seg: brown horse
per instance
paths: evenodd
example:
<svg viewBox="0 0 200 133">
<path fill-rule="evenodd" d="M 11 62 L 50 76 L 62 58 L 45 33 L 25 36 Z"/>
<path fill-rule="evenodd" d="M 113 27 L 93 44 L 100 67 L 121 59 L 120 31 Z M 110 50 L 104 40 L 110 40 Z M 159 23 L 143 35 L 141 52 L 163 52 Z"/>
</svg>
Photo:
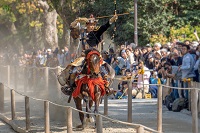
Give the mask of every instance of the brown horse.
<svg viewBox="0 0 200 133">
<path fill-rule="evenodd" d="M 58 78 L 58 80 L 63 87 L 62 87 L 61 91 L 67 95 L 71 95 L 71 93 L 72 93 L 76 108 L 82 111 L 82 99 L 86 104 L 86 112 L 91 112 L 91 108 L 94 102 L 95 104 L 94 109 L 94 113 L 98 113 L 99 112 L 98 108 L 102 97 L 109 89 L 108 88 L 113 79 L 115 75 L 115 72 L 112 67 L 105 63 L 102 64 L 102 60 L 98 51 L 94 49 L 86 51 L 86 56 L 84 65 L 80 70 L 80 66 L 72 66 L 74 67 L 69 66 L 64 70 Z M 86 126 L 86 122 L 91 122 L 92 120 L 89 114 L 86 115 L 86 119 L 84 119 L 84 113 L 80 112 L 79 111 L 79 116 L 81 123 L 82 124 L 76 127 L 79 128 L 83 128 Z M 100 69 L 102 68 L 106 68 L 104 70 L 107 72 L 102 72 L 104 71 Z M 74 71 L 70 73 L 69 75 L 69 71 Z M 73 87 L 73 94 L 71 91 Z M 68 87 L 65 87 L 66 83 Z M 82 73 L 79 75 L 77 74 Z"/>
<path fill-rule="evenodd" d="M 106 81 L 102 79 L 100 72 L 101 59 L 98 53 L 97 52 L 93 52 L 95 53 L 88 56 L 86 56 L 87 67 L 84 68 L 82 72 L 83 74 L 87 74 L 88 75 L 83 78 L 82 77 L 82 82 L 80 79 L 79 82 L 76 87 L 81 86 L 79 87 L 81 88 L 77 91 L 80 92 L 77 97 L 73 95 L 73 96 L 76 106 L 77 109 L 82 110 L 82 102 L 80 101 L 84 100 L 86 104 L 86 112 L 91 113 L 91 108 L 93 105 L 93 101 L 94 103 L 94 113 L 99 113 L 98 107 L 99 107 L 100 102 L 101 98 L 105 93 L 105 86 Z M 84 114 L 81 112 L 79 112 L 79 117 L 81 121 L 81 125 L 77 126 L 79 128 L 84 128 L 86 125 L 85 121 L 86 122 L 92 122 L 91 119 L 90 115 L 86 114 L 86 119 L 84 119 Z M 73 94 L 76 93 L 77 89 L 77 88 L 76 89 L 73 93 Z M 88 54 L 90 54 L 89 52 Z"/>
</svg>

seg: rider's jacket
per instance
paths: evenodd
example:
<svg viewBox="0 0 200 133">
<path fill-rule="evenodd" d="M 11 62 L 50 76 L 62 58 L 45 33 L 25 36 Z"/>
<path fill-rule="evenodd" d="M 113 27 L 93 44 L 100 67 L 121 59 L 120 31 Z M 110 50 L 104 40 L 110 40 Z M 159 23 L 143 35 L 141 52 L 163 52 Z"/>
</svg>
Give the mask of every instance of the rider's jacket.
<svg viewBox="0 0 200 133">
<path fill-rule="evenodd" d="M 97 45 L 101 42 L 101 38 L 100 38 L 103 33 L 110 27 L 109 20 L 107 23 L 99 27 L 96 27 L 95 30 L 88 33 L 86 39 L 87 44 L 91 47 L 92 47 L 99 46 Z"/>
</svg>

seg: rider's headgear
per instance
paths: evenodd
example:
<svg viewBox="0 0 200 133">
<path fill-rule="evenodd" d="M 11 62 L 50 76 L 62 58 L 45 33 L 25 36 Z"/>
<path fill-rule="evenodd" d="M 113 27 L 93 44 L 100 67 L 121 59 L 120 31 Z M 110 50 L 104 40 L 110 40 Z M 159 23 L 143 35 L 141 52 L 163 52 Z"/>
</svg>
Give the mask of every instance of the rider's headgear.
<svg viewBox="0 0 200 133">
<path fill-rule="evenodd" d="M 97 21 L 91 13 L 90 18 L 88 18 L 88 22 L 87 20 L 86 24 L 90 24 L 91 23 L 95 24 L 99 21 L 98 20 Z"/>
</svg>

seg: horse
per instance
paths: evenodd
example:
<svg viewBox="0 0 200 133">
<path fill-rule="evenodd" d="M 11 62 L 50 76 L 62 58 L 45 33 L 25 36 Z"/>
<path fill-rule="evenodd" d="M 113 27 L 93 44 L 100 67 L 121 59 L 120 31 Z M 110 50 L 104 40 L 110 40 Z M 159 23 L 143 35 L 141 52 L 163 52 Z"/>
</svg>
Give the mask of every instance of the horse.
<svg viewBox="0 0 200 133">
<path fill-rule="evenodd" d="M 72 93 L 73 99 L 75 103 L 77 109 L 82 111 L 82 101 L 83 99 L 86 104 L 86 112 L 91 113 L 91 108 L 94 103 L 94 113 L 99 113 L 99 105 L 102 98 L 106 93 L 110 92 L 109 87 L 115 75 L 115 71 L 114 70 L 111 66 L 104 62 L 102 60 L 98 51 L 94 49 L 84 51 L 86 52 L 84 64 L 82 68 L 75 66 L 71 67 L 67 67 L 63 73 L 63 75 L 68 75 L 66 76 L 60 76 L 63 77 L 68 77 L 66 78 L 61 78 L 62 84 L 67 83 L 70 88 L 73 88 Z M 85 119 L 84 113 L 80 112 L 79 113 L 79 118 L 81 122 L 81 125 L 78 125 L 77 128 L 81 128 L 83 129 L 87 126 L 87 122 L 93 122 L 93 119 L 87 114 Z M 72 70 L 75 71 L 70 74 L 68 74 L 71 69 Z M 102 71 L 101 67 L 105 68 L 105 72 Z M 62 90 L 64 94 L 65 93 L 66 93 L 63 88 Z M 67 95 L 71 95 L 68 92 Z M 70 92 L 71 94 L 71 91 L 67 91 Z M 77 75 L 79 76 L 74 76 Z"/>
<path fill-rule="evenodd" d="M 82 73 L 84 76 L 79 79 L 78 81 L 76 90 L 74 90 L 73 94 L 73 98 L 77 109 L 82 111 L 82 105 L 81 101 L 84 100 L 86 104 L 86 112 L 91 113 L 91 108 L 93 105 L 94 102 L 94 113 L 99 113 L 99 112 L 98 108 L 101 100 L 101 97 L 106 94 L 105 85 L 106 84 L 107 85 L 108 83 L 101 77 L 100 68 L 102 61 L 102 60 L 100 57 L 98 52 L 94 50 L 92 50 L 86 54 L 86 60 L 87 64 L 86 67 L 83 68 Z M 81 123 L 82 124 L 76 127 L 79 128 L 85 128 L 85 127 L 87 124 L 87 122 L 93 122 L 92 117 L 91 118 L 89 114 L 86 115 L 86 119 L 84 119 L 84 114 L 81 112 L 79 112 L 79 116 Z M 77 94 L 76 94 L 78 91 L 78 97 Z"/>
</svg>

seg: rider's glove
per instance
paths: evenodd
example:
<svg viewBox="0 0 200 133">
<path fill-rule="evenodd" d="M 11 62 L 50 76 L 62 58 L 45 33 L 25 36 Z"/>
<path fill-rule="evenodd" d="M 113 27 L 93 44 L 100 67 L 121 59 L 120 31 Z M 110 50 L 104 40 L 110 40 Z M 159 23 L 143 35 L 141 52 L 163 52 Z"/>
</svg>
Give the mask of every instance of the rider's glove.
<svg viewBox="0 0 200 133">
<path fill-rule="evenodd" d="M 117 17 L 119 16 L 115 15 L 109 20 L 110 25 L 111 24 L 119 18 Z"/>
</svg>

